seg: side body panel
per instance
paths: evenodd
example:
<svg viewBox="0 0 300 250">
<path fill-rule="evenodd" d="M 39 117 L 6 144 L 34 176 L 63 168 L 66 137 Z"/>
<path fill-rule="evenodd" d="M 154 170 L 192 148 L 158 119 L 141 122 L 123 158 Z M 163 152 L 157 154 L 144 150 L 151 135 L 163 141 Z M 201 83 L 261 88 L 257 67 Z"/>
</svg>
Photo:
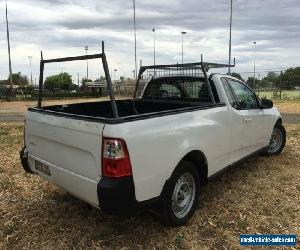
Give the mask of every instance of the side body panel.
<svg viewBox="0 0 300 250">
<path fill-rule="evenodd" d="M 227 106 L 219 107 L 173 115 L 159 117 L 150 119 L 115 125 L 106 125 L 102 136 L 120 138 L 126 141 L 130 156 L 133 170 L 133 176 L 137 201 L 143 201 L 159 196 L 165 183 L 170 177 L 176 166 L 185 155 L 194 150 L 198 150 L 204 153 L 206 157 L 208 166 L 208 175 L 212 175 L 228 164 L 229 157 L 231 138 L 230 128 L 231 124 Z"/>
</svg>

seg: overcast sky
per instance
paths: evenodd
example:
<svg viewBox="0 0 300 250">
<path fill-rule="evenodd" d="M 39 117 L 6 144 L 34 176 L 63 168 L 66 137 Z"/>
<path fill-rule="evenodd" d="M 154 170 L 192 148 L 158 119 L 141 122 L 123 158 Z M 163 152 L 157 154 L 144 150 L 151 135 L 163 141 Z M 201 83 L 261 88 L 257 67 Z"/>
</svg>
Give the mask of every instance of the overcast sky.
<svg viewBox="0 0 300 250">
<path fill-rule="evenodd" d="M 20 72 L 29 75 L 29 62 L 28 55 L 33 56 L 33 70 L 34 78 L 38 76 L 40 50 L 44 50 L 44 58 L 49 59 L 55 57 L 80 55 L 85 53 L 83 46 L 89 44 L 89 53 L 99 52 L 101 40 L 106 42 L 108 62 L 111 70 L 117 69 L 116 79 L 121 75 L 131 76 L 134 65 L 133 13 L 131 0 L 12 0 L 8 0 L 13 72 Z M 153 35 L 152 28 L 156 27 L 157 53 L 157 64 L 181 62 L 181 31 L 187 32 L 184 38 L 184 62 L 192 62 L 199 61 L 202 52 L 206 61 L 228 62 L 229 16 L 230 0 L 136 0 L 137 18 L 138 60 L 142 59 L 144 65 L 153 63 Z M 233 25 L 233 55 L 237 60 L 236 72 L 253 71 L 254 41 L 258 42 L 255 49 L 258 70 L 269 69 L 276 69 L 300 66 L 300 0 L 233 0 L 234 4 Z M 5 2 L 1 1 L 0 7 L 0 79 L 6 78 L 8 74 L 8 62 L 5 17 Z M 46 68 L 47 75 L 64 70 L 72 74 L 79 73 L 81 77 L 85 76 L 86 67 L 84 62 L 78 63 L 68 63 L 52 65 Z M 103 75 L 99 61 L 90 61 L 90 77 L 94 80 L 99 74 Z"/>
</svg>

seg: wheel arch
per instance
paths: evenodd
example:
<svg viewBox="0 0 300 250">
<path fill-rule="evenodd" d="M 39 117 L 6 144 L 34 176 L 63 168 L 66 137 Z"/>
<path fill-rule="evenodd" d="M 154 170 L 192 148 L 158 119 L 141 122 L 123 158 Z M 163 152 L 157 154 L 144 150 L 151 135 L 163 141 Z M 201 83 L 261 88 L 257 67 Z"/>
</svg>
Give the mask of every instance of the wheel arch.
<svg viewBox="0 0 300 250">
<path fill-rule="evenodd" d="M 278 124 L 282 125 L 283 123 L 281 116 L 279 119 L 278 118 L 275 124 L 275 125 Z"/>
<path fill-rule="evenodd" d="M 208 166 L 207 159 L 205 155 L 202 151 L 198 150 L 192 150 L 184 155 L 178 162 L 178 163 L 171 173 L 169 177 L 164 184 L 163 188 L 160 195 L 161 198 L 166 188 L 171 179 L 173 174 L 180 165 L 181 162 L 186 161 L 191 162 L 195 167 L 199 175 L 200 183 L 201 187 L 207 183 L 208 177 Z"/>
<path fill-rule="evenodd" d="M 182 158 L 180 162 L 183 161 L 188 161 L 192 163 L 196 168 L 197 172 L 198 172 L 201 184 L 202 185 L 206 184 L 208 175 L 208 166 L 207 159 L 205 155 L 202 151 L 198 150 L 193 150 L 188 153 Z"/>
</svg>

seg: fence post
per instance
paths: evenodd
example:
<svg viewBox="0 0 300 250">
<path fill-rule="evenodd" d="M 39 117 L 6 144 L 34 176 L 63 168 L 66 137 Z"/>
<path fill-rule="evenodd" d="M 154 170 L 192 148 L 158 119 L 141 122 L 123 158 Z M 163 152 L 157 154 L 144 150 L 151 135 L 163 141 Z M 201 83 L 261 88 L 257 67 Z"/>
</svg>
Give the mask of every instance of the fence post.
<svg viewBox="0 0 300 250">
<path fill-rule="evenodd" d="M 282 91 L 282 70 L 280 73 L 280 99 L 281 101 Z"/>
</svg>

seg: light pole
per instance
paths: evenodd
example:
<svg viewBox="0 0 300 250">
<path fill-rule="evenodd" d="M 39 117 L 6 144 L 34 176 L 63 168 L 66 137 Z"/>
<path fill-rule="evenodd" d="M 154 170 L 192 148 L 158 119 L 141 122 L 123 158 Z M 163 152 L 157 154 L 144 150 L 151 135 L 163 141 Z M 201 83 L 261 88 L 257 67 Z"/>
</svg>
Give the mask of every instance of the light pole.
<svg viewBox="0 0 300 250">
<path fill-rule="evenodd" d="M 133 0 L 133 4 L 134 18 L 134 33 L 135 49 L 135 79 L 137 79 L 137 42 L 136 27 L 136 9 L 135 0 Z"/>
<path fill-rule="evenodd" d="M 256 88 L 256 79 L 255 81 L 256 73 L 256 64 L 255 51 L 256 41 L 253 42 L 254 48 L 254 76 L 253 83 L 253 87 Z"/>
<path fill-rule="evenodd" d="M 230 76 L 231 72 L 231 66 L 230 68 L 231 62 L 231 58 L 232 42 L 232 12 L 233 14 L 232 0 L 230 0 L 231 5 L 230 6 L 230 30 L 229 45 L 229 62 L 228 73 Z"/>
<path fill-rule="evenodd" d="M 11 57 L 10 40 L 9 32 L 8 15 L 7 2 L 6 5 L 6 17 L 7 39 L 8 48 L 9 62 L 9 67 L 10 89 L 10 97 L 12 100 L 13 94 L 13 89 L 12 74 Z"/>
<path fill-rule="evenodd" d="M 89 67 L 88 60 L 86 61 L 87 63 L 86 76 L 86 81 L 88 81 L 88 76 L 89 78 L 88 74 L 89 76 Z M 84 46 L 86 53 L 87 56 L 88 50 L 89 49 L 87 45 Z"/>
<path fill-rule="evenodd" d="M 154 27 L 152 30 L 154 37 L 154 67 L 156 64 L 156 36 L 155 31 L 156 31 Z"/>
<path fill-rule="evenodd" d="M 32 70 L 32 56 L 28 56 L 30 65 L 30 82 L 32 86 L 33 83 Z"/>
<path fill-rule="evenodd" d="M 114 69 L 114 84 L 115 82 L 116 84 L 115 75 L 117 71 L 117 69 Z"/>
<path fill-rule="evenodd" d="M 187 32 L 183 31 L 181 32 L 182 38 L 182 65 L 184 61 L 183 57 L 184 59 L 183 54 L 184 56 L 184 48 L 183 44 L 184 40 L 183 38 L 186 33 L 187 35 Z"/>
</svg>

